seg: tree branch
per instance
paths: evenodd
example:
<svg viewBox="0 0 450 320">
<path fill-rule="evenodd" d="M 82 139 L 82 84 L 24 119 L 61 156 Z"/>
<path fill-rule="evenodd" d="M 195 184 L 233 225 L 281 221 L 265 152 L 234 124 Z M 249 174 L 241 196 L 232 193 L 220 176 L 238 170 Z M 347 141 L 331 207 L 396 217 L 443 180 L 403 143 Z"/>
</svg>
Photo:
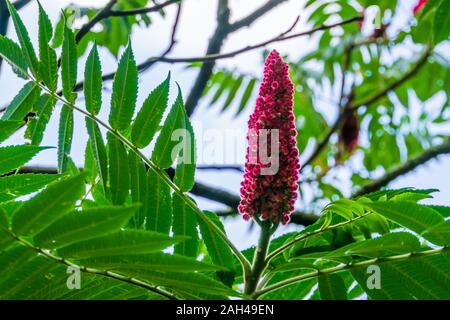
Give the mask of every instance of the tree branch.
<svg viewBox="0 0 450 320">
<path fill-rule="evenodd" d="M 232 216 L 237 214 L 237 207 L 240 201 L 240 197 L 227 191 L 209 186 L 202 183 L 196 182 L 193 187 L 190 193 L 199 197 L 223 204 L 229 207 L 231 209 L 229 210 L 217 213 L 221 216 Z M 309 225 L 315 222 L 319 217 L 312 213 L 294 212 L 291 217 L 291 222 L 301 225 Z M 22 174 L 30 173 L 39 174 L 57 174 L 57 170 L 55 167 L 33 166 L 26 166 L 17 171 Z M 174 177 L 175 171 L 170 167 L 167 171 L 170 177 Z M 80 168 L 78 169 L 82 170 L 84 169 Z"/>
<path fill-rule="evenodd" d="M 163 8 L 169 5 L 180 2 L 182 0 L 169 0 L 161 4 L 152 7 L 135 9 L 131 10 L 121 11 L 117 11 L 112 9 L 114 5 L 119 1 L 117 0 L 110 0 L 105 7 L 100 10 L 97 14 L 78 31 L 76 38 L 77 43 L 98 23 L 103 20 L 112 17 L 122 17 L 148 13 L 161 10 Z"/>
<path fill-rule="evenodd" d="M 204 56 L 192 57 L 185 57 L 173 58 L 165 57 L 166 53 L 160 56 L 148 58 L 148 59 L 138 65 L 138 70 L 141 72 L 146 70 L 156 62 L 175 63 L 204 62 L 211 62 L 215 60 L 230 58 L 243 53 L 249 51 L 264 47 L 271 43 L 289 40 L 298 37 L 310 35 L 316 32 L 357 21 L 361 20 L 360 16 L 334 24 L 326 25 L 303 32 L 294 34 L 287 36 L 279 36 L 255 45 L 239 49 L 228 53 L 220 54 L 208 54 Z M 111 72 L 102 76 L 102 80 L 106 81 L 114 79 L 115 72 Z M 79 82 L 73 90 L 78 91 L 83 88 L 83 82 Z M 282 35 L 286 34 L 285 31 Z"/>
<path fill-rule="evenodd" d="M 421 165 L 441 155 L 446 154 L 450 154 L 450 138 L 448 141 L 438 146 L 433 147 L 414 157 L 410 159 L 404 163 L 389 171 L 385 175 L 380 178 L 369 183 L 361 187 L 352 197 L 356 197 L 372 192 L 376 191 L 383 187 L 400 176 L 410 172 L 414 170 Z"/>
<path fill-rule="evenodd" d="M 219 0 L 217 26 L 215 32 L 210 40 L 206 54 L 207 56 L 219 53 L 223 43 L 229 34 L 245 26 L 249 26 L 260 17 L 271 10 L 272 8 L 287 0 L 270 0 L 264 5 L 251 14 L 239 21 L 232 24 L 229 24 L 230 11 L 228 7 L 228 0 Z M 207 60 L 202 66 L 194 84 L 186 101 L 186 108 L 188 115 L 191 115 L 194 111 L 212 73 L 215 63 L 215 59 Z"/>
<path fill-rule="evenodd" d="M 394 90 L 416 75 L 422 67 L 427 61 L 432 52 L 432 48 L 428 47 L 425 52 L 420 59 L 416 62 L 414 67 L 410 70 L 402 77 L 378 93 L 364 101 L 358 103 L 351 106 L 351 110 L 356 110 L 363 106 L 368 106 L 374 103 L 385 96 L 390 92 Z"/>
<path fill-rule="evenodd" d="M 228 26 L 228 28 L 227 32 L 230 33 L 235 31 L 244 27 L 248 27 L 249 26 L 259 18 L 283 2 L 287 1 L 285 0 L 269 0 L 268 2 L 261 7 L 256 10 L 252 13 Z"/>
<path fill-rule="evenodd" d="M 360 102 L 356 104 L 352 104 L 352 99 L 349 99 L 346 106 L 342 109 L 338 117 L 325 136 L 317 145 L 312 154 L 304 163 L 300 171 L 302 171 L 305 167 L 309 165 L 320 155 L 323 150 L 327 145 L 332 135 L 339 130 L 348 114 L 358 109 L 363 106 L 369 106 L 388 94 L 390 91 L 394 90 L 416 75 L 421 68 L 426 62 L 431 53 L 431 48 L 427 48 L 427 49 L 420 59 L 417 61 L 414 67 L 399 79 L 378 93 L 364 101 Z"/>
<path fill-rule="evenodd" d="M 228 5 L 228 0 L 219 0 L 217 12 L 217 25 L 214 33 L 209 42 L 206 54 L 208 55 L 219 53 L 223 43 L 228 34 L 226 30 L 229 24 L 230 11 Z M 193 113 L 195 108 L 212 73 L 215 63 L 213 60 L 202 65 L 188 97 L 187 97 L 185 105 L 187 113 L 189 116 Z"/>
<path fill-rule="evenodd" d="M 316 277 L 325 274 L 329 274 L 338 272 L 344 270 L 349 270 L 370 265 L 396 261 L 402 261 L 414 258 L 446 253 L 450 250 L 450 247 L 442 247 L 444 248 L 431 249 L 424 251 L 412 252 L 404 254 L 386 257 L 379 258 L 375 258 L 352 263 L 348 264 L 341 264 L 335 267 L 320 270 L 316 270 L 311 272 L 287 279 L 274 284 L 270 286 L 264 288 L 259 291 L 255 292 L 255 294 L 251 297 L 255 299 L 272 291 L 277 290 L 290 285 L 307 279 Z"/>
<path fill-rule="evenodd" d="M 116 10 L 111 10 L 110 12 L 110 16 L 113 17 L 119 17 L 135 15 L 146 14 L 151 12 L 158 11 L 169 5 L 176 3 L 181 3 L 182 0 L 169 0 L 165 2 L 152 7 L 135 9 L 122 11 Z"/>
<path fill-rule="evenodd" d="M 9 20 L 9 12 L 6 5 L 6 1 L 1 0 L 3 1 L 0 1 L 0 35 L 6 36 L 8 28 Z M 15 6 L 16 10 L 19 10 L 26 6 L 31 0 L 19 0 L 12 4 Z M 2 66 L 3 60 L 4 59 L 0 58 L 0 72 Z"/>
<path fill-rule="evenodd" d="M 169 44 L 166 50 L 162 53 L 161 58 L 163 58 L 172 51 L 173 47 L 177 44 L 176 36 L 182 9 L 182 2 L 180 1 L 178 5 L 178 6 L 174 22 L 172 28 L 171 36 Z M 142 72 L 147 70 L 151 67 L 152 67 L 155 62 L 156 64 L 156 60 L 152 63 L 148 63 L 145 67 L 142 67 L 139 69 L 141 73 Z"/>
<path fill-rule="evenodd" d="M 16 10 L 20 10 L 32 1 L 30 0 L 18 0 L 12 4 L 15 6 Z"/>
<path fill-rule="evenodd" d="M 77 268 L 83 272 L 86 273 L 98 275 L 106 277 L 136 286 L 140 287 L 147 290 L 158 294 L 170 300 L 177 300 L 177 298 L 171 293 L 161 289 L 148 283 L 144 281 L 139 280 L 135 278 L 122 275 L 111 271 L 105 270 L 96 269 L 78 265 L 66 259 L 54 255 L 47 250 L 40 249 L 29 242 L 19 237 L 14 233 L 8 229 L 1 227 L 0 226 L 0 230 L 7 234 L 14 240 L 18 242 L 22 245 L 34 251 L 38 254 L 43 256 L 50 260 L 63 265 Z"/>
<path fill-rule="evenodd" d="M 105 6 L 105 7 L 98 12 L 93 18 L 84 25 L 81 28 L 77 33 L 76 36 L 76 42 L 78 43 L 96 24 L 102 20 L 107 18 L 110 17 L 112 8 L 117 2 L 119 0 L 110 0 Z"/>
<path fill-rule="evenodd" d="M 410 159 L 403 164 L 395 168 L 388 172 L 382 177 L 363 186 L 357 192 L 352 195 L 352 198 L 360 196 L 364 194 L 376 191 L 390 182 L 403 175 L 415 169 L 421 165 L 443 154 L 450 154 L 450 140 L 436 147 L 433 147 Z M 196 182 L 193 188 L 190 192 L 194 195 L 223 204 L 231 208 L 222 212 L 218 212 L 218 215 L 223 217 L 236 215 L 238 206 L 240 201 L 240 197 L 227 191 L 206 185 L 202 183 Z M 320 216 L 313 213 L 309 213 L 296 211 L 291 216 L 291 222 L 297 224 L 306 226 L 315 223 Z M 53 174 L 57 174 L 57 169 L 53 167 L 27 166 L 20 169 L 18 173 L 30 173 Z M 170 168 L 167 171 L 170 177 L 174 177 L 174 170 Z"/>
</svg>

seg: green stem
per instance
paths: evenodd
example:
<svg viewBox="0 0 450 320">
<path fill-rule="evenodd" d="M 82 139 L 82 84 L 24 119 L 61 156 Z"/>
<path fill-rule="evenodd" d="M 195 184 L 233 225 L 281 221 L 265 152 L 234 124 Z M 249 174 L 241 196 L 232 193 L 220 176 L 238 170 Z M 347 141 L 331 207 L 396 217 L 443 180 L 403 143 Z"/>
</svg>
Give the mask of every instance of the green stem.
<svg viewBox="0 0 450 320">
<path fill-rule="evenodd" d="M 316 270 L 312 272 L 288 279 L 284 280 L 253 293 L 252 298 L 256 299 L 272 291 L 280 289 L 298 282 L 325 274 L 329 274 L 351 269 L 357 268 L 369 265 L 383 263 L 393 261 L 397 261 L 420 257 L 442 253 L 448 252 L 450 248 L 448 247 L 442 247 L 444 248 L 432 249 L 428 250 L 419 252 L 413 252 L 400 255 L 393 256 L 381 258 L 376 258 L 359 262 L 347 264 L 343 264 L 333 267 L 321 270 Z"/>
<path fill-rule="evenodd" d="M 261 231 L 259 241 L 257 246 L 255 250 L 253 263 L 251 272 L 245 278 L 245 282 L 244 295 L 251 296 L 255 291 L 260 279 L 262 273 L 265 268 L 266 264 L 266 256 L 267 254 L 271 236 L 274 230 L 271 227 L 271 221 L 261 221 Z"/>
<path fill-rule="evenodd" d="M 81 271 L 85 273 L 93 274 L 111 278 L 120 281 L 133 285 L 138 286 L 142 288 L 158 294 L 165 297 L 170 300 L 178 300 L 176 296 L 172 295 L 171 293 L 161 289 L 146 282 L 135 278 L 126 276 L 118 273 L 106 270 L 102 270 L 78 265 L 70 261 L 58 256 L 56 256 L 48 251 L 34 246 L 34 245 L 18 236 L 12 231 L 6 228 L 0 227 L 0 229 L 7 234 L 13 239 L 18 242 L 22 245 L 55 262 L 66 266 L 75 267 Z"/>
</svg>

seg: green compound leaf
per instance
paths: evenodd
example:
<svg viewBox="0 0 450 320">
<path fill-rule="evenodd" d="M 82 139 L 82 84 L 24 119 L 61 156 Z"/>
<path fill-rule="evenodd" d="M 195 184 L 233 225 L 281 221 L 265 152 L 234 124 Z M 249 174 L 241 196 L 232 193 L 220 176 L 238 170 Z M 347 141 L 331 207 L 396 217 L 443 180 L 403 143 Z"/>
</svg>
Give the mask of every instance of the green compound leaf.
<svg viewBox="0 0 450 320">
<path fill-rule="evenodd" d="M 80 199 L 83 194 L 85 189 L 84 176 L 80 174 L 60 181 L 54 182 L 30 200 L 26 202 L 14 212 L 12 220 L 12 229 L 17 235 L 32 236 L 40 232 L 46 228 L 51 224 L 66 214 L 67 211 L 74 207 L 76 201 Z"/>
</svg>

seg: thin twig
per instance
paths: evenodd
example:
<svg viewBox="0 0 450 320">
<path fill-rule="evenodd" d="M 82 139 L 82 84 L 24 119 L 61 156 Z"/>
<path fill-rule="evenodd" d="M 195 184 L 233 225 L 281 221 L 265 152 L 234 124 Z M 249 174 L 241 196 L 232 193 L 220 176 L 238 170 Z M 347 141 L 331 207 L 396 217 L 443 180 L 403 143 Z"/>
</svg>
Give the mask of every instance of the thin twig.
<svg viewBox="0 0 450 320">
<path fill-rule="evenodd" d="M 211 62 L 215 60 L 230 58 L 240 54 L 266 46 L 273 42 L 278 42 L 288 40 L 299 37 L 310 35 L 316 32 L 332 28 L 360 20 L 360 17 L 356 17 L 351 19 L 345 20 L 338 23 L 323 26 L 312 29 L 311 30 L 283 37 L 278 36 L 276 37 L 258 44 L 239 49 L 235 51 L 223 54 L 209 54 L 205 56 L 191 57 L 169 58 L 165 56 L 167 52 L 160 56 L 150 58 L 138 65 L 138 70 L 141 72 L 146 70 L 156 62 L 174 63 L 201 62 Z M 112 80 L 115 75 L 115 71 L 102 76 L 102 80 L 105 81 Z M 74 91 L 79 91 L 83 89 L 84 82 L 82 81 L 75 85 Z M 0 110 L 0 113 L 6 111 L 6 106 Z"/>
<path fill-rule="evenodd" d="M 182 9 L 182 3 L 181 1 L 178 5 L 177 11 L 175 17 L 174 23 L 173 23 L 171 35 L 169 44 L 166 50 L 162 53 L 161 57 L 164 57 L 170 53 L 176 44 L 177 43 L 176 36 Z M 153 66 L 155 62 L 154 63 L 150 63 L 144 68 L 140 68 L 140 72 L 146 71 L 151 67 Z"/>
<path fill-rule="evenodd" d="M 417 73 L 426 62 L 431 53 L 431 48 L 427 48 L 427 49 L 420 59 L 416 62 L 414 67 L 400 78 L 389 86 L 377 93 L 373 96 L 364 101 L 360 102 L 356 104 L 351 104 L 350 100 L 348 107 L 342 109 L 338 117 L 325 136 L 317 145 L 310 157 L 304 162 L 302 168 L 299 170 L 302 170 L 309 165 L 320 155 L 324 148 L 328 145 L 329 141 L 333 134 L 339 130 L 348 114 L 355 111 L 363 106 L 368 106 L 372 104 L 388 94 L 391 91 L 397 88 L 411 78 L 417 74 Z"/>
<path fill-rule="evenodd" d="M 110 12 L 110 16 L 113 17 L 120 17 L 136 15 L 145 14 L 152 12 L 158 11 L 169 5 L 176 3 L 181 3 L 182 0 L 169 0 L 165 2 L 152 7 L 144 8 L 133 9 L 120 11 L 118 10 L 111 10 Z"/>
<path fill-rule="evenodd" d="M 218 171 L 225 170 L 229 170 L 236 171 L 241 173 L 244 171 L 242 167 L 243 166 L 235 165 L 198 165 L 197 164 L 196 169 L 201 170 L 220 170 Z"/>
<path fill-rule="evenodd" d="M 180 189 L 167 175 L 164 171 L 157 166 L 153 161 L 149 159 L 131 142 L 123 135 L 108 124 L 86 111 L 76 106 L 75 104 L 68 101 L 64 97 L 49 89 L 30 75 L 28 75 L 31 81 L 35 82 L 40 88 L 58 100 L 64 105 L 80 113 L 86 117 L 94 121 L 99 125 L 104 128 L 120 141 L 131 151 L 144 161 L 147 166 L 157 174 L 159 178 L 167 184 L 196 214 L 206 224 L 226 243 L 242 265 L 245 275 L 250 271 L 250 264 L 246 258 L 236 246 L 232 243 L 221 229 L 217 225 L 204 215 L 204 213 L 197 206 L 195 202 L 182 191 Z"/>
<path fill-rule="evenodd" d="M 446 154 L 450 154 L 450 138 L 448 141 L 438 146 L 432 147 L 420 154 L 410 159 L 389 171 L 380 178 L 372 181 L 367 184 L 362 186 L 357 192 L 352 195 L 352 197 L 357 197 L 362 195 L 368 193 L 376 191 L 385 186 L 390 182 L 403 175 L 410 172 L 430 160 L 434 159 L 440 155 Z"/>
<path fill-rule="evenodd" d="M 15 6 L 16 10 L 20 10 L 32 1 L 30 0 L 18 0 L 12 4 Z"/>
</svg>

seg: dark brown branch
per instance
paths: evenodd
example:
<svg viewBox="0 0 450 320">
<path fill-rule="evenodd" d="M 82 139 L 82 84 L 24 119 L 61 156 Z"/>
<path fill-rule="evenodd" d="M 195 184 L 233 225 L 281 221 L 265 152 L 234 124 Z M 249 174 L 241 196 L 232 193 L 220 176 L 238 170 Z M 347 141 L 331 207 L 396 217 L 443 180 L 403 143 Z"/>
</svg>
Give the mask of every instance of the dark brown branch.
<svg viewBox="0 0 450 320">
<path fill-rule="evenodd" d="M 16 10 L 20 10 L 32 1 L 30 0 L 18 0 L 12 4 L 15 6 Z"/>
<path fill-rule="evenodd" d="M 352 197 L 357 197 L 367 193 L 374 192 L 387 185 L 392 181 L 401 176 L 414 170 L 421 165 L 441 155 L 446 154 L 450 154 L 450 138 L 446 143 L 433 147 L 414 157 L 410 159 L 404 163 L 394 168 L 387 172 L 384 176 L 365 185 L 360 188 Z"/>
<path fill-rule="evenodd" d="M 161 57 L 163 58 L 170 53 L 177 42 L 176 37 L 176 35 L 181 15 L 182 7 L 182 2 L 180 1 L 178 5 L 178 6 L 174 22 L 172 28 L 171 36 L 169 44 L 166 50 L 162 53 Z M 152 67 L 155 62 L 156 64 L 156 61 L 152 63 L 150 63 L 146 66 L 139 69 L 142 72 L 147 70 L 151 67 Z"/>
<path fill-rule="evenodd" d="M 235 209 L 239 205 L 240 199 L 238 196 L 227 191 L 212 187 L 200 183 L 196 183 L 191 191 L 192 194 L 209 200 L 224 204 L 231 208 Z"/>
<path fill-rule="evenodd" d="M 292 213 L 291 218 L 291 223 L 306 226 L 310 225 L 314 223 L 318 220 L 319 216 L 313 213 L 309 213 L 297 211 L 296 211 Z M 235 209 L 228 209 L 230 210 L 220 211 L 216 211 L 217 214 L 222 217 L 234 217 L 238 216 L 237 210 Z"/>
<path fill-rule="evenodd" d="M 120 17 L 136 15 L 142 14 L 146 14 L 152 12 L 158 11 L 169 5 L 176 3 L 181 3 L 182 0 L 169 0 L 165 2 L 151 7 L 145 8 L 141 8 L 129 10 L 120 11 L 116 10 L 111 10 L 110 12 L 110 16 L 115 17 Z"/>
<path fill-rule="evenodd" d="M 312 154 L 304 163 L 301 170 L 312 163 L 321 153 L 326 146 L 327 146 L 332 135 L 339 130 L 343 123 L 348 113 L 352 112 L 363 106 L 368 106 L 374 103 L 386 95 L 393 90 L 394 90 L 416 75 L 421 68 L 426 62 L 431 53 L 431 48 L 428 48 L 420 59 L 416 63 L 413 68 L 404 75 L 399 79 L 386 88 L 382 90 L 378 93 L 364 101 L 353 105 L 351 99 L 347 102 L 347 106 L 343 108 L 338 117 L 325 136 L 317 145 Z"/>
<path fill-rule="evenodd" d="M 229 24 L 230 11 L 228 5 L 228 0 L 219 0 L 217 12 L 217 25 L 214 33 L 209 42 L 206 54 L 208 55 L 220 52 L 222 45 L 228 34 L 226 30 Z M 215 63 L 213 60 L 202 65 L 188 97 L 187 96 L 185 107 L 189 116 L 193 113 L 208 81 L 212 74 Z"/>
<path fill-rule="evenodd" d="M 7 32 L 8 28 L 9 20 L 9 13 L 5 1 L 0 1 L 0 35 L 1 35 L 5 36 Z M 3 60 L 4 59 L 0 58 L 0 72 L 2 66 Z"/>
<path fill-rule="evenodd" d="M 310 35 L 318 31 L 328 29 L 360 20 L 360 16 L 334 24 L 326 25 L 303 32 L 287 36 L 281 37 L 279 36 L 255 45 L 246 47 L 235 51 L 223 54 L 210 54 L 205 56 L 172 58 L 165 57 L 165 54 L 157 57 L 152 57 L 137 66 L 140 72 L 146 70 L 156 62 L 175 63 L 202 62 L 210 62 L 216 60 L 230 58 L 242 53 L 263 47 L 273 42 L 280 42 L 298 37 Z M 114 72 L 103 75 L 103 81 L 113 80 L 115 73 Z M 76 85 L 74 90 L 79 92 L 83 87 L 83 82 L 81 82 Z"/>
<path fill-rule="evenodd" d="M 433 147 L 410 159 L 403 164 L 386 173 L 383 177 L 368 184 L 363 187 L 351 197 L 355 197 L 378 190 L 397 178 L 415 169 L 421 165 L 443 154 L 450 154 L 450 140 L 436 147 Z M 196 182 L 191 192 L 192 194 L 206 199 L 224 204 L 232 209 L 217 213 L 222 216 L 231 216 L 236 215 L 237 211 L 236 209 L 240 201 L 239 197 L 229 192 L 212 187 Z M 301 225 L 309 225 L 317 221 L 318 216 L 312 213 L 297 212 L 292 213 L 291 222 Z M 56 168 L 48 167 L 27 167 L 20 169 L 19 173 L 38 173 L 57 174 Z M 169 169 L 169 175 L 173 176 L 173 169 Z"/>
<path fill-rule="evenodd" d="M 242 167 L 243 166 L 235 165 L 197 165 L 196 169 L 199 170 L 231 170 L 236 171 L 241 173 L 244 171 Z"/>
<path fill-rule="evenodd" d="M 114 5 L 119 1 L 117 0 L 110 0 L 105 7 L 100 10 L 95 16 L 80 29 L 76 36 L 76 41 L 79 42 L 96 24 L 105 19 L 112 17 L 121 17 L 148 13 L 158 11 L 167 6 L 176 3 L 180 2 L 182 0 L 169 0 L 161 4 L 153 6 L 154 7 L 136 9 L 123 11 L 119 11 L 113 10 Z"/>
<path fill-rule="evenodd" d="M 110 0 L 106 5 L 106 6 L 99 11 L 95 16 L 80 29 L 76 35 L 76 42 L 78 43 L 96 24 L 102 20 L 107 18 L 110 17 L 111 12 L 112 8 L 117 2 L 119 0 Z"/>
<path fill-rule="evenodd" d="M 270 0 L 265 4 L 261 7 L 256 10 L 252 13 L 245 17 L 240 20 L 237 21 L 228 26 L 228 28 L 227 32 L 230 33 L 242 28 L 250 26 L 250 25 L 262 16 L 283 2 L 287 1 L 285 0 Z"/>
<path fill-rule="evenodd" d="M 223 204 L 231 208 L 232 209 L 219 213 L 223 216 L 233 216 L 237 211 L 236 209 L 240 201 L 239 197 L 227 191 L 218 189 L 201 183 L 196 182 L 190 193 L 199 197 Z M 319 218 L 316 215 L 309 213 L 294 212 L 291 221 L 294 223 L 304 225 L 309 225 L 315 222 Z M 33 166 L 27 166 L 20 169 L 19 173 L 49 174 L 57 174 L 57 169 L 53 167 Z M 174 169 L 167 169 L 169 176 L 173 177 L 174 173 Z"/>
<path fill-rule="evenodd" d="M 9 12 L 6 5 L 6 1 L 2 0 L 0 2 L 0 35 L 6 36 L 8 28 L 9 20 Z M 31 0 L 19 0 L 13 3 L 14 7 L 15 5 L 16 10 L 19 10 L 26 6 Z M 2 66 L 3 60 L 4 59 L 0 58 L 0 72 Z"/>
<path fill-rule="evenodd" d="M 368 106 L 374 103 L 385 96 L 390 92 L 396 89 L 416 75 L 422 67 L 427 61 L 432 51 L 431 47 L 429 47 L 418 61 L 416 62 L 414 67 L 410 70 L 402 77 L 383 90 L 371 97 L 366 100 L 353 105 L 351 107 L 352 110 L 355 110 L 363 106 Z"/>
<path fill-rule="evenodd" d="M 251 14 L 239 21 L 231 25 L 229 24 L 230 12 L 227 0 L 219 0 L 217 20 L 217 27 L 211 39 L 210 39 L 206 55 L 219 54 L 221 48 L 228 35 L 242 27 L 249 26 L 260 17 L 270 11 L 272 8 L 287 0 L 270 0 L 264 5 Z M 186 109 L 188 114 L 191 115 L 194 111 L 212 73 L 215 63 L 215 59 L 209 60 L 203 64 L 186 101 Z"/>
</svg>

